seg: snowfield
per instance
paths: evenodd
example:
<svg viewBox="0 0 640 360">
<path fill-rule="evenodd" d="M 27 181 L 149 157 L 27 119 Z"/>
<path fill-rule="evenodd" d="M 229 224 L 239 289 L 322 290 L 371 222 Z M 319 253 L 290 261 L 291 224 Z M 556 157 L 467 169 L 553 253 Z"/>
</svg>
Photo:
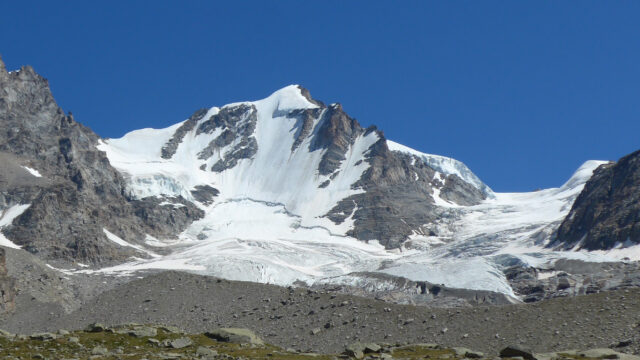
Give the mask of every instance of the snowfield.
<svg viewBox="0 0 640 360">
<path fill-rule="evenodd" d="M 98 149 L 105 151 L 111 163 L 129 179 L 129 191 L 136 197 L 157 196 L 181 196 L 195 202 L 189 191 L 198 185 L 209 185 L 219 190 L 220 194 L 211 205 L 198 204 L 206 213 L 204 218 L 191 224 L 176 241 L 149 237 L 132 242 L 147 244 L 148 249 L 104 231 L 112 241 L 146 252 L 149 258 L 97 270 L 79 269 L 83 273 L 97 272 L 124 275 L 147 269 L 177 269 L 231 279 L 286 285 L 299 281 L 318 283 L 344 282 L 347 274 L 364 271 L 377 272 L 454 287 L 495 291 L 515 296 L 501 269 L 514 264 L 540 266 L 560 258 L 572 258 L 599 261 L 619 260 L 624 257 L 640 258 L 640 249 L 615 249 L 608 252 L 556 251 L 545 247 L 593 171 L 601 162 L 587 161 L 562 187 L 527 193 L 495 193 L 462 163 L 454 159 L 422 153 L 387 140 L 390 150 L 414 155 L 443 175 L 454 174 L 483 191 L 488 199 L 476 206 L 460 206 L 446 202 L 436 193 L 434 197 L 441 212 L 440 221 L 429 226 L 435 236 L 413 235 L 401 249 L 389 251 L 375 241 L 366 243 L 344 235 L 354 226 L 350 217 L 338 226 L 323 216 L 342 199 L 362 191 L 351 187 L 369 166 L 364 159 L 369 149 L 379 138 L 375 132 L 358 138 L 348 152 L 338 174 L 325 189 L 318 187 L 329 178 L 316 172 L 324 150 L 309 151 L 309 138 L 292 152 L 296 119 L 284 116 L 287 110 L 317 107 L 304 97 L 296 86 L 289 86 L 260 101 L 226 105 L 231 106 L 243 104 L 256 106 L 258 119 L 254 135 L 259 149 L 251 159 L 241 159 L 235 167 L 219 173 L 201 170 L 202 164 L 208 168 L 223 156 L 225 149 L 218 149 L 210 159 L 200 160 L 197 154 L 223 130 L 218 129 L 212 134 L 196 134 L 195 128 L 187 134 L 170 160 L 161 158 L 161 149 L 182 123 L 163 129 L 145 129 L 132 132 L 119 139 L 112 139 L 101 142 Z M 170 255 L 156 255 L 154 248 L 171 249 Z M 218 113 L 222 108 L 211 107 L 205 118 Z M 349 280 L 358 283 L 357 275 Z"/>
</svg>

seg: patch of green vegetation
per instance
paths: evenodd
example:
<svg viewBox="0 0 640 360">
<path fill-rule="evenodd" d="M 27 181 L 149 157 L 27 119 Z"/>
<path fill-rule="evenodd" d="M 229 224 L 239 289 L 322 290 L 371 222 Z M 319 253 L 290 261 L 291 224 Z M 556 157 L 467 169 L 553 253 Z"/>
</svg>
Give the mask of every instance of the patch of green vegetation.
<svg viewBox="0 0 640 360">
<path fill-rule="evenodd" d="M 109 359 L 169 359 L 173 358 L 188 359 L 274 359 L 297 360 L 309 359 L 326 360 L 335 358 L 329 355 L 313 355 L 288 352 L 278 347 L 270 345 L 256 345 L 219 342 L 209 338 L 203 334 L 190 334 L 176 333 L 158 329 L 156 335 L 151 337 L 137 337 L 129 334 L 128 329 L 110 329 L 106 331 L 96 332 L 75 331 L 65 335 L 57 335 L 55 339 L 47 340 L 37 340 L 26 337 L 0 338 L 0 359 L 86 359 L 90 358 Z M 171 348 L 167 341 L 189 338 L 192 344 L 181 348 Z"/>
<path fill-rule="evenodd" d="M 413 345 L 405 346 L 398 348 L 394 349 L 391 354 L 395 360 L 397 358 L 402 359 L 455 359 L 457 354 L 451 349 L 445 349 L 438 346 L 421 345 Z"/>
<path fill-rule="evenodd" d="M 287 351 L 275 346 L 254 341 L 254 344 L 217 341 L 204 334 L 186 334 L 170 328 L 134 324 L 109 328 L 105 327 L 95 328 L 91 331 L 60 332 L 64 334 L 41 334 L 37 336 L 14 336 L 0 331 L 0 359 L 117 359 L 130 360 L 153 359 L 211 359 L 232 360 L 249 359 L 318 360 L 349 359 L 347 355 L 327 354 L 306 354 Z M 351 346 L 351 355 L 364 359 L 415 359 L 460 360 L 466 357 L 478 358 L 483 355 L 464 348 L 446 348 L 433 344 L 418 344 L 403 346 L 398 346 L 357 343 L 361 346 Z M 608 349 L 595 349 L 585 352 L 570 351 L 536 355 L 542 360 L 600 360 L 613 358 Z M 249 330 L 239 329 L 254 335 Z M 502 360 L 515 360 L 504 357 Z M 366 353 L 372 351 L 376 353 Z"/>
</svg>

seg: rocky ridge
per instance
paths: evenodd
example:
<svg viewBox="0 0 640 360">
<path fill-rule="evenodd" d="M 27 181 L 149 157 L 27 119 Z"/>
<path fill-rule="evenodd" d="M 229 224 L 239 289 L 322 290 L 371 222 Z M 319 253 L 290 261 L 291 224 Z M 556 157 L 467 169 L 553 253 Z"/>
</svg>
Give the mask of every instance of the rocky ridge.
<svg viewBox="0 0 640 360">
<path fill-rule="evenodd" d="M 557 237 L 554 245 L 569 248 L 575 247 L 589 250 L 610 249 L 615 247 L 630 246 L 640 243 L 640 150 L 621 158 L 618 162 L 602 165 L 596 170 L 574 203 L 571 210 L 557 231 Z"/>
<path fill-rule="evenodd" d="M 95 149 L 100 139 L 94 132 L 77 122 L 71 113 L 67 114 L 55 103 L 47 81 L 28 66 L 8 73 L 0 59 L 0 127 L 0 167 L 0 209 L 4 210 L 20 204 L 29 204 L 28 208 L 1 231 L 14 243 L 45 259 L 74 260 L 91 263 L 106 263 L 123 260 L 133 255 L 147 256 L 134 248 L 113 243 L 105 234 L 105 229 L 134 244 L 142 244 L 147 234 L 156 237 L 172 237 L 192 221 L 202 216 L 202 212 L 189 202 L 180 207 L 158 207 L 154 200 L 132 199 L 126 195 L 124 178 L 110 164 L 104 153 Z"/>
</svg>

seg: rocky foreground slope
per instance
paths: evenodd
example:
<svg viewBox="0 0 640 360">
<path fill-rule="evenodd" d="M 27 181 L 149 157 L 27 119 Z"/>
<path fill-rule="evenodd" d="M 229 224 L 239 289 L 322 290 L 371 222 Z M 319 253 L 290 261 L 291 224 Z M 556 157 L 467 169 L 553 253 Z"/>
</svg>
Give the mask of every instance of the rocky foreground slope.
<svg viewBox="0 0 640 360">
<path fill-rule="evenodd" d="M 365 343 L 357 342 L 349 345 L 339 354 L 324 354 L 299 352 L 294 349 L 284 349 L 267 344 L 249 329 L 235 328 L 223 328 L 213 329 L 201 334 L 186 334 L 174 326 L 130 324 L 109 327 L 95 322 L 84 331 L 73 331 L 59 330 L 54 333 L 40 333 L 28 335 L 15 335 L 5 332 L 0 333 L 0 355 L 6 359 L 30 358 L 37 359 L 76 359 L 80 358 L 101 359 L 213 359 L 231 360 L 252 359 L 363 359 L 477 359 L 490 358 L 480 352 L 461 347 L 448 348 L 435 344 L 413 344 Z M 530 350 L 518 346 L 510 345 L 500 350 L 500 358 L 506 359 L 548 360 L 603 359 L 639 360 L 640 357 L 626 354 L 611 349 L 567 350 L 550 353 L 535 353 Z"/>
<path fill-rule="evenodd" d="M 514 344 L 539 352 L 612 347 L 627 353 L 640 353 L 640 288 L 631 288 L 582 296 L 553 299 L 525 305 L 482 306 L 459 308 L 437 308 L 394 304 L 372 299 L 329 292 L 232 281 L 175 272 L 163 272 L 119 286 L 85 302 L 69 315 L 61 308 L 33 300 L 17 302 L 17 312 L 3 318 L 0 327 L 13 333 L 28 334 L 47 331 L 83 329 L 94 322 L 116 325 L 130 322 L 176 326 L 189 332 L 202 333 L 220 327 L 250 328 L 268 343 L 305 352 L 337 353 L 353 342 L 398 343 L 436 343 L 446 347 L 467 347 L 494 357 L 504 347 Z"/>
</svg>

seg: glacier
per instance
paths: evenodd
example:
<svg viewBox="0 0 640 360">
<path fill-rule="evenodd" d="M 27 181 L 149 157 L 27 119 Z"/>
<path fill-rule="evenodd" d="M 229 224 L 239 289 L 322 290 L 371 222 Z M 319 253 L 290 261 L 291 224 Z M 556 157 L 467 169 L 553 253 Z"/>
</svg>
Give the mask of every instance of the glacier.
<svg viewBox="0 0 640 360">
<path fill-rule="evenodd" d="M 204 159 L 199 155 L 212 139 L 221 134 L 220 127 L 212 133 L 198 133 L 195 128 L 187 133 L 170 159 L 162 158 L 162 148 L 184 122 L 162 129 L 144 129 L 131 132 L 121 138 L 102 140 L 97 147 L 106 153 L 112 165 L 126 177 L 131 196 L 135 198 L 181 196 L 202 208 L 206 215 L 193 223 L 175 239 L 156 239 L 149 236 L 139 245 L 111 236 L 111 240 L 138 249 L 141 256 L 126 263 L 101 269 L 77 269 L 77 272 L 129 275 L 141 270 L 158 269 L 175 269 L 232 279 L 284 285 L 290 285 L 300 281 L 310 284 L 344 283 L 346 275 L 362 272 L 381 273 L 460 288 L 494 291 L 516 297 L 502 271 L 506 267 L 515 264 L 538 266 L 562 258 L 572 258 L 593 261 L 614 261 L 637 253 L 640 259 L 640 251 L 558 251 L 547 247 L 551 237 L 600 161 L 588 161 L 561 187 L 526 193 L 497 193 L 484 183 L 462 162 L 442 156 L 423 153 L 385 139 L 389 150 L 413 156 L 435 170 L 442 179 L 453 174 L 482 192 L 487 198 L 477 205 L 463 206 L 439 198 L 439 189 L 434 188 L 434 201 L 438 211 L 438 220 L 423 226 L 430 231 L 415 232 L 399 249 L 387 249 L 375 240 L 364 242 L 348 235 L 353 226 L 353 213 L 338 224 L 323 216 L 343 199 L 365 190 L 354 186 L 369 166 L 365 160 L 371 148 L 380 138 L 376 132 L 363 133 L 353 141 L 334 175 L 322 175 L 316 170 L 326 149 L 313 150 L 308 137 L 298 148 L 294 146 L 297 119 L 286 116 L 290 110 L 317 109 L 318 105 L 304 96 L 297 85 L 284 88 L 259 101 L 236 103 L 208 109 L 204 118 L 208 118 L 227 108 L 242 105 L 256 107 L 257 120 L 253 136 L 257 144 L 257 151 L 252 157 L 240 159 L 234 167 L 218 172 L 204 170 L 225 157 L 233 143 L 214 150 L 211 157 Z M 208 185 L 220 191 L 212 204 L 197 203 L 190 191 L 198 185 Z M 156 248 L 169 249 L 168 255 L 157 255 Z"/>
</svg>

